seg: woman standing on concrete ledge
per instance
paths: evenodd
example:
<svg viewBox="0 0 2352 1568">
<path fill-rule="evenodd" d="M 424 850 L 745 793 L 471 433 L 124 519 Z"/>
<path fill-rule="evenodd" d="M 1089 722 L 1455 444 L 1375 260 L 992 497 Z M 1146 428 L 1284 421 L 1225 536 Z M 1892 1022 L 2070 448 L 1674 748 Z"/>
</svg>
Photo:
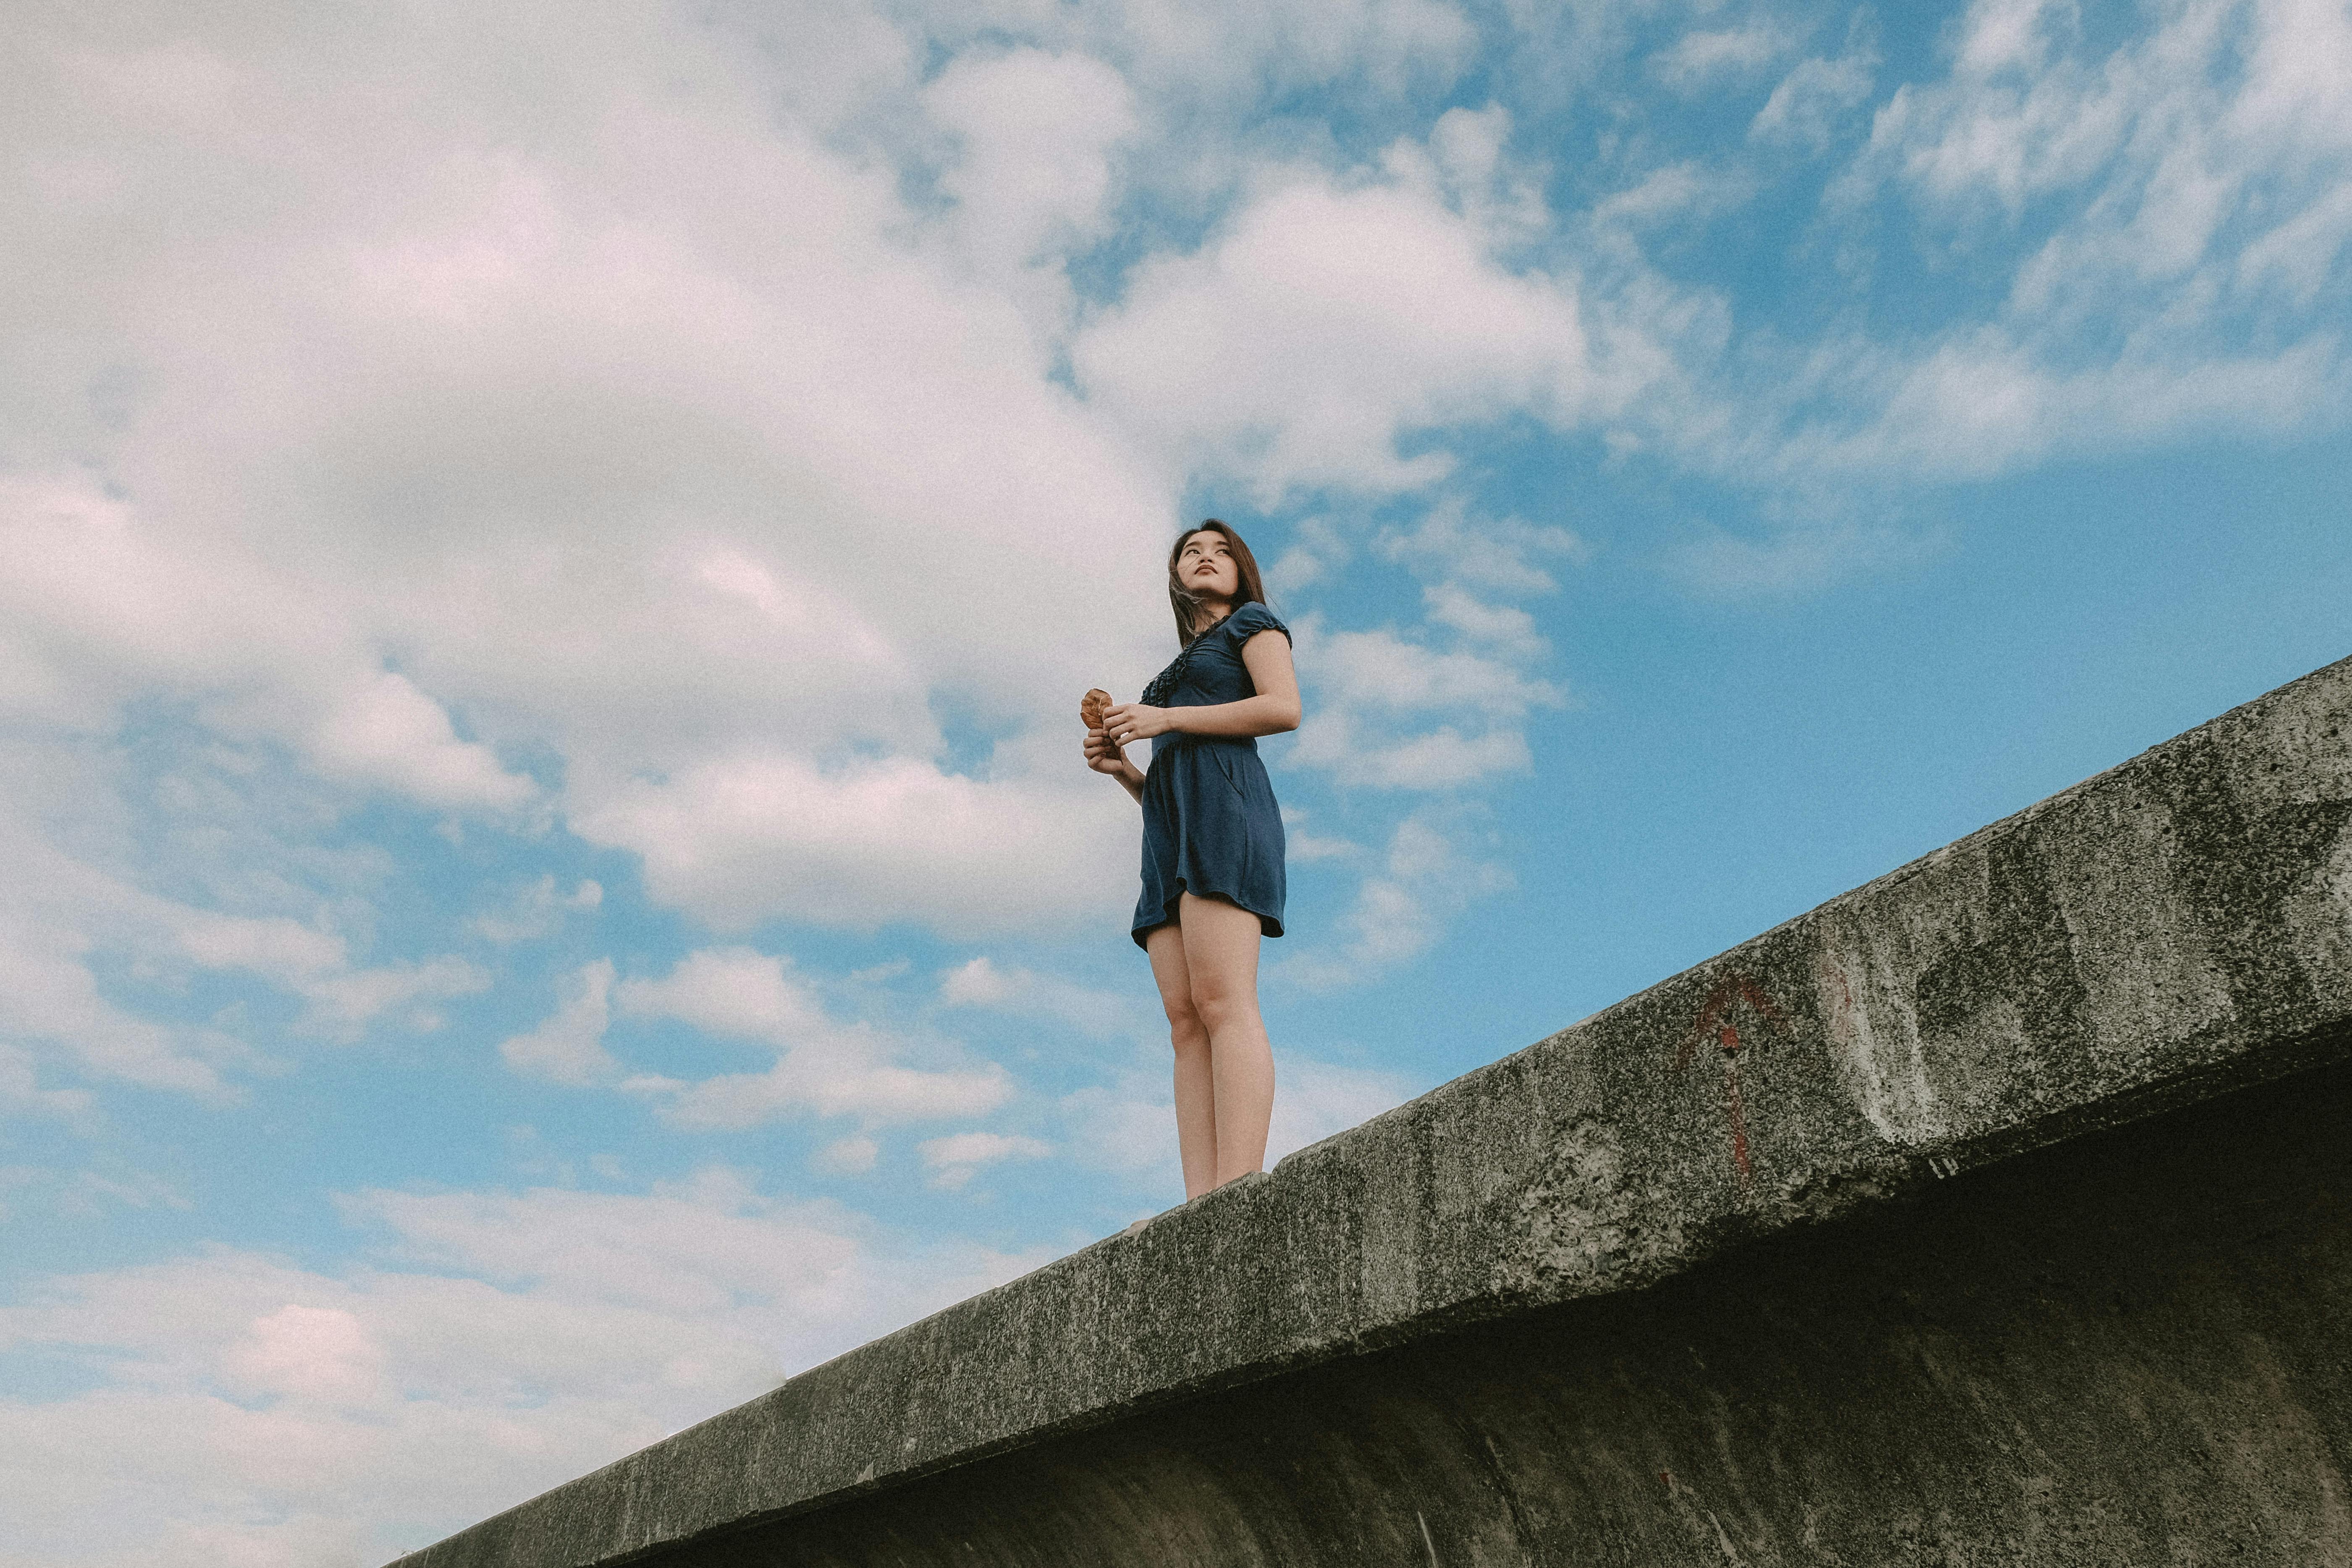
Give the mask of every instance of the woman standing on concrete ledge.
<svg viewBox="0 0 2352 1568">
<path fill-rule="evenodd" d="M 1143 811 L 1142 891 L 1131 933 L 1148 953 L 1171 1029 L 1179 1144 L 1188 1199 L 1262 1168 L 1274 1093 L 1274 1068 L 1255 993 L 1260 939 L 1281 936 L 1285 893 L 1284 836 L 1279 812 L 1254 738 L 1297 729 L 1302 712 L 1287 629 L 1266 609 L 1258 567 L 1238 533 L 1213 519 L 1179 537 L 1169 561 L 1169 593 L 1182 651 L 1134 703 L 1109 705 L 1084 743 L 1088 766 L 1120 782 Z M 1126 761 L 1122 746 L 1147 738 L 1153 743 L 1148 773 Z"/>
</svg>

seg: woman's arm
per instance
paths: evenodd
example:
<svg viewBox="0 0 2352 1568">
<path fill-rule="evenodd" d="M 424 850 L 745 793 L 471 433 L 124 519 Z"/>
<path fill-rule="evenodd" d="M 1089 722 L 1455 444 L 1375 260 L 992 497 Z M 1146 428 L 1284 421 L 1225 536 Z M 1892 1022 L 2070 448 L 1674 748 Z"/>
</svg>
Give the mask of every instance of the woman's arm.
<svg viewBox="0 0 2352 1568">
<path fill-rule="evenodd" d="M 1200 735 L 1241 738 L 1283 733 L 1298 728 L 1302 710 L 1289 641 L 1282 633 L 1270 629 L 1252 635 L 1242 649 L 1243 661 L 1257 689 L 1256 695 L 1230 703 L 1177 708 L 1156 708 L 1139 704 L 1113 705 L 1104 711 L 1108 731 L 1124 743 L 1171 731 Z"/>
</svg>

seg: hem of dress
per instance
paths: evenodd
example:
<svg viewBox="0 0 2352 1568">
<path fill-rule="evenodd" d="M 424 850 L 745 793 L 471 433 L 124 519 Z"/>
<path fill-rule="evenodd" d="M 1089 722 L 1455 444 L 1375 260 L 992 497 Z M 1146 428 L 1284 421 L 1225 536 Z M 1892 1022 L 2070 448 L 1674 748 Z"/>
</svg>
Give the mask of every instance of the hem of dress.
<svg viewBox="0 0 2352 1568">
<path fill-rule="evenodd" d="M 1146 923 L 1139 923 L 1131 927 L 1130 935 L 1138 947 L 1148 952 L 1146 939 L 1150 931 L 1176 922 L 1177 918 L 1173 911 L 1183 893 L 1193 890 L 1180 878 L 1176 885 L 1177 890 L 1161 905 L 1161 918 Z M 1280 919 L 1245 902 L 1231 894 L 1211 889 L 1195 896 L 1218 899 L 1257 916 L 1260 921 L 1262 937 L 1278 940 L 1284 933 L 1283 923 Z"/>
</svg>

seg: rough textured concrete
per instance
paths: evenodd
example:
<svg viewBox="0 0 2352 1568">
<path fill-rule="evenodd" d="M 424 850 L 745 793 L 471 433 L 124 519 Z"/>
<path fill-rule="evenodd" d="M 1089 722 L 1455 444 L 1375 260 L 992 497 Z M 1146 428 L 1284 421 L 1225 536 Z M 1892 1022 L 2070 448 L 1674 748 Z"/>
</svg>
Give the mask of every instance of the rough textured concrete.
<svg viewBox="0 0 2352 1568">
<path fill-rule="evenodd" d="M 2352 660 L 2305 679 L 1278 1167 L 815 1369 L 767 1395 L 404 1560 L 414 1568 L 578 1568 L 604 1563 L 1940 1563 L 2350 1562 L 2342 1072 L 2352 1032 Z M 2175 1161 L 2115 1127 L 2163 1113 L 2199 1154 Z M 2252 1087 L 2313 1068 L 2290 1094 Z"/>
<path fill-rule="evenodd" d="M 1390 1564 L 2086 1564 L 2352 1563 L 2352 1071 L 2340 1065 L 1970 1172 L 1896 1205 L 1729 1255 L 1649 1290 L 1568 1304 L 1316 1367 L 945 1472 L 929 1481 L 661 1556 L 662 1568 L 1092 1568 L 1100 1563 Z"/>
</svg>

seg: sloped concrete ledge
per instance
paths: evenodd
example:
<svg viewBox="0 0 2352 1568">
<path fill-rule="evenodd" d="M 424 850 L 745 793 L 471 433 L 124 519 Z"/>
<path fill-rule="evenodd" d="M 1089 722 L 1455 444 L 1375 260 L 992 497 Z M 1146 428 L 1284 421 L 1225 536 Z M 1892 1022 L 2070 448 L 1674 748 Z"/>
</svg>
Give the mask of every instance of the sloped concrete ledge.
<svg viewBox="0 0 2352 1568">
<path fill-rule="evenodd" d="M 1291 1386 L 1439 1344 L 1503 1343 L 1571 1312 L 1636 1322 L 1641 1296 L 1727 1252 L 1769 1258 L 1816 1245 L 1790 1233 L 1838 1217 L 1861 1225 L 1947 1180 L 2059 1144 L 2100 1148 L 2098 1130 L 2230 1096 L 2352 1053 L 2352 660 L 2311 675 L 1279 1166 L 816 1368 L 764 1396 L 402 1560 L 412 1568 L 578 1568 L 658 1558 L 814 1512 L 866 1518 L 895 1493 L 1065 1455 L 1082 1432 L 1105 1453 L 1269 1378 Z M 1168 1561 L 1314 1561 L 1262 1545 L 1170 1555 Z M 871 1561 L 932 1561 L 911 1545 Z M 1370 1547 L 1331 1560 L 1399 1561 Z M 1441 1542 L 1417 1512 L 1431 1562 Z"/>
</svg>

